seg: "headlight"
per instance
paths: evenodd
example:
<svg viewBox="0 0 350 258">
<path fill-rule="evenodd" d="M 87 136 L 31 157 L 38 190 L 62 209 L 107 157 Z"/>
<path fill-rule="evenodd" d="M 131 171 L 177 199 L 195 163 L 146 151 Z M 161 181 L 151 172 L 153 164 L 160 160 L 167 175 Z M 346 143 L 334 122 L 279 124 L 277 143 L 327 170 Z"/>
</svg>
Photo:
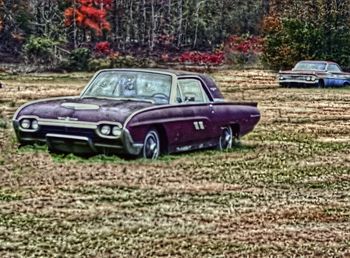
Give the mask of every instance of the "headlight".
<svg viewBox="0 0 350 258">
<path fill-rule="evenodd" d="M 311 75 L 310 77 L 309 75 L 306 79 L 307 81 L 311 81 L 312 79 Z"/>
<path fill-rule="evenodd" d="M 285 78 L 282 76 L 279 77 L 280 80 L 284 80 Z"/>
<path fill-rule="evenodd" d="M 39 124 L 37 119 L 31 118 L 23 118 L 25 119 L 21 119 L 19 123 L 20 127 L 21 128 L 25 130 L 36 131 L 39 129 Z"/>
<path fill-rule="evenodd" d="M 314 81 L 318 78 L 316 76 L 312 76 L 311 80 Z"/>
<path fill-rule="evenodd" d="M 105 125 L 101 127 L 101 134 L 106 135 L 106 136 L 110 135 L 111 131 L 111 127 L 107 125 Z"/>
<path fill-rule="evenodd" d="M 23 129 L 30 129 L 31 125 L 31 123 L 29 119 L 23 119 L 20 123 L 20 124 Z"/>
<path fill-rule="evenodd" d="M 39 127 L 38 121 L 37 120 L 33 120 L 31 124 L 31 128 L 34 130 L 37 130 Z"/>
<path fill-rule="evenodd" d="M 121 130 L 118 126 L 114 126 L 112 132 L 113 136 L 116 136 L 117 137 L 121 135 Z"/>
</svg>

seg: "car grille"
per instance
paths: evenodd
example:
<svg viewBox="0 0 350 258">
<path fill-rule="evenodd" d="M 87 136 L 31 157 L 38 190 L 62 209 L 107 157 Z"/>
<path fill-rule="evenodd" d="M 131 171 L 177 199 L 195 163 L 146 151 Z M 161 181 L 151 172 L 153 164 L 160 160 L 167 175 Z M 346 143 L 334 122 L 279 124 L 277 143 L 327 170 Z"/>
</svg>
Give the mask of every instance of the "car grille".
<svg viewBox="0 0 350 258">
<path fill-rule="evenodd" d="M 305 76 L 291 76 L 291 79 L 298 80 L 306 80 L 307 77 Z"/>
<path fill-rule="evenodd" d="M 94 130 L 92 129 L 73 128 L 69 127 L 65 127 L 49 126 L 41 126 L 40 129 L 39 133 L 45 136 L 48 133 L 59 134 L 74 135 L 78 136 L 82 136 L 90 138 L 94 138 L 95 136 L 96 135 Z"/>
</svg>

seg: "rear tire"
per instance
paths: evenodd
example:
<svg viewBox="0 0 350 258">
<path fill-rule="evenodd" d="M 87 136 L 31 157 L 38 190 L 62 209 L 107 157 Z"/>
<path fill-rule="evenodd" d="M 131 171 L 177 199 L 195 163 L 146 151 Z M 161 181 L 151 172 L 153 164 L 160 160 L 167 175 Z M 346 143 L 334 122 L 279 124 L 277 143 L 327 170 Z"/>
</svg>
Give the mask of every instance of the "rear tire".
<svg viewBox="0 0 350 258">
<path fill-rule="evenodd" d="M 154 160 L 158 158 L 160 154 L 160 139 L 157 131 L 155 130 L 150 130 L 147 134 L 144 141 L 144 145 L 141 154 L 143 159 L 149 159 Z"/>
<path fill-rule="evenodd" d="M 231 148 L 232 148 L 233 142 L 233 134 L 232 129 L 230 126 L 226 126 L 222 128 L 222 132 L 220 137 L 219 140 L 218 149 L 222 151 L 223 150 L 227 150 Z"/>
</svg>

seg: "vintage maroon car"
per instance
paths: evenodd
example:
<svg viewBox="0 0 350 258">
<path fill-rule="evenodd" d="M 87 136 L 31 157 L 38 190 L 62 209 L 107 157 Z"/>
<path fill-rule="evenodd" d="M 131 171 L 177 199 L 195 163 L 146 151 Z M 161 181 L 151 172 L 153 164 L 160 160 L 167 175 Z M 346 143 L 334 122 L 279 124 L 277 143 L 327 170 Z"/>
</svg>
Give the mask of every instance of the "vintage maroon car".
<svg viewBox="0 0 350 258">
<path fill-rule="evenodd" d="M 40 142 L 47 144 L 50 150 L 57 152 L 82 154 L 95 153 L 122 153 L 151 159 L 155 159 L 162 153 L 171 153 L 216 147 L 220 149 L 229 149 L 235 140 L 252 131 L 260 119 L 260 114 L 256 103 L 238 103 L 226 102 L 212 79 L 205 75 L 177 71 L 157 70 L 114 69 L 99 71 L 83 91 L 80 96 L 49 99 L 29 103 L 18 109 L 13 118 L 13 124 L 18 139 L 21 144 L 29 144 Z"/>
<path fill-rule="evenodd" d="M 319 88 L 328 87 L 335 87 L 350 86 L 350 73 L 343 72 L 339 65 L 337 63 L 326 61 L 299 61 L 291 71 L 279 71 L 279 82 L 280 86 L 285 87 L 297 87 L 302 86 L 321 87 Z"/>
</svg>

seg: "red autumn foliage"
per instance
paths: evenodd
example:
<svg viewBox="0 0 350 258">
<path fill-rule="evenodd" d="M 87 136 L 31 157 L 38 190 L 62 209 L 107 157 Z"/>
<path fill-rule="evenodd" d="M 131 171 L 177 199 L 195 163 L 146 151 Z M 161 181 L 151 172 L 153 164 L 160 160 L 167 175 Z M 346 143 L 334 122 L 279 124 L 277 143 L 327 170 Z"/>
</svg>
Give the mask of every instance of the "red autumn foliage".
<svg viewBox="0 0 350 258">
<path fill-rule="evenodd" d="M 259 53 L 263 52 L 263 40 L 261 37 L 253 36 L 244 36 L 232 35 L 226 40 L 225 45 L 225 49 L 226 51 L 235 52 L 239 52 L 243 54 L 246 54 L 250 52 Z"/>
<path fill-rule="evenodd" d="M 224 50 L 226 59 L 226 63 L 231 64 L 237 64 L 244 65 L 255 62 L 263 52 L 263 47 L 264 43 L 263 38 L 255 36 L 247 35 L 237 36 L 239 35 L 232 35 L 224 42 Z"/>
<path fill-rule="evenodd" d="M 111 47 L 109 42 L 105 41 L 101 42 L 96 43 L 95 47 L 95 51 L 99 54 L 104 55 L 110 55 L 108 54 L 112 53 Z"/>
<path fill-rule="evenodd" d="M 195 51 L 187 51 L 189 52 L 185 52 L 178 58 L 179 62 L 183 63 L 187 63 L 205 65 L 221 65 L 224 61 L 224 52 L 220 51 L 217 51 L 213 53 L 206 53 Z"/>
<path fill-rule="evenodd" d="M 78 26 L 82 27 L 86 27 L 93 30 L 97 34 L 95 35 L 101 36 L 103 31 L 108 31 L 112 28 L 106 18 L 108 9 L 110 10 L 112 2 L 111 0 L 77 0 L 77 6 L 73 7 L 73 6 L 66 9 L 64 14 L 65 18 L 65 22 L 66 26 L 71 26 L 75 21 Z"/>
</svg>

